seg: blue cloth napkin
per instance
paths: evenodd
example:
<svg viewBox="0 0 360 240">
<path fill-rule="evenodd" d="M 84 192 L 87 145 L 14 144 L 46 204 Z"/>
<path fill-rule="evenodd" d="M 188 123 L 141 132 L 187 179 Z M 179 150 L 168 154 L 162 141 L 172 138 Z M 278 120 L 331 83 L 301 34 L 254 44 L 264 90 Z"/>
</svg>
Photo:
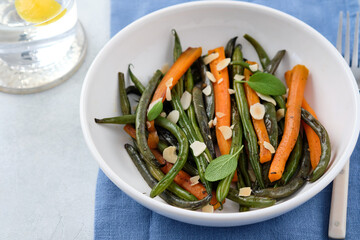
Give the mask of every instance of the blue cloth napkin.
<svg viewBox="0 0 360 240">
<path fill-rule="evenodd" d="M 327 239 L 329 214 L 332 186 L 331 184 L 309 201 L 288 213 L 274 219 L 259 223 L 245 226 L 225 228 L 204 227 L 182 223 L 162 216 L 147 209 L 135 202 L 115 186 L 100 169 L 98 176 L 96 194 L 95 217 L 95 240 L 106 239 L 190 239 L 285 239 Z M 358 0 L 338 0 L 334 1 L 326 0 L 275 0 L 271 1 L 261 0 L 250 0 L 249 2 L 261 4 L 280 10 L 296 17 L 313 27 L 335 45 L 339 11 L 349 11 L 353 20 L 355 16 L 355 12 L 359 10 Z M 188 1 L 174 0 L 143 1 L 139 0 L 128 1 L 111 0 L 111 34 L 115 34 L 128 24 L 145 15 L 161 8 Z M 360 141 L 359 141 L 351 158 L 350 169 L 348 212 L 347 231 L 347 239 L 360 239 Z"/>
</svg>

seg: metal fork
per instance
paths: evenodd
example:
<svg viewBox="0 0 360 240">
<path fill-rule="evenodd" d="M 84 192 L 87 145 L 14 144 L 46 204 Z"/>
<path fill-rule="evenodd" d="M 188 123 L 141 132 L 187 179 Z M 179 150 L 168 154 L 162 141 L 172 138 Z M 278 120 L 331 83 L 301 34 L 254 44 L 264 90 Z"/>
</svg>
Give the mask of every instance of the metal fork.
<svg viewBox="0 0 360 240">
<path fill-rule="evenodd" d="M 328 236 L 331 238 L 340 239 L 344 239 L 346 235 L 346 223 L 347 205 L 348 191 L 349 169 L 349 159 L 345 166 L 336 178 L 334 179 L 333 184 L 332 196 L 330 214 Z M 359 34 L 359 12 L 357 12 L 356 17 L 354 37 L 353 46 L 352 59 L 350 63 L 350 27 L 349 12 L 347 12 L 346 19 L 346 26 L 345 43 L 344 58 L 349 65 L 359 86 L 360 78 L 360 69 L 358 65 L 358 56 Z M 339 17 L 339 24 L 338 29 L 337 42 L 336 46 L 339 52 L 342 54 L 342 38 L 343 12 L 340 12 Z"/>
</svg>

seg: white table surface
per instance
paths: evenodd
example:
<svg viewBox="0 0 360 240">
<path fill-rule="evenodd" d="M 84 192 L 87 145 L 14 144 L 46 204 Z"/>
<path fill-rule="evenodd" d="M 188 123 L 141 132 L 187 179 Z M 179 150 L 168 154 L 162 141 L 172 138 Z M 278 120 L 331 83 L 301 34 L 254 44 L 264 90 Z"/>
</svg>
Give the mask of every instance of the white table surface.
<svg viewBox="0 0 360 240">
<path fill-rule="evenodd" d="M 60 239 L 93 239 L 95 189 L 98 166 L 85 144 L 80 125 L 79 114 L 79 104 L 82 85 L 88 68 L 98 52 L 108 40 L 110 35 L 110 0 L 93 1 L 85 0 L 77 0 L 79 18 L 86 30 L 88 41 L 88 52 L 84 63 L 78 72 L 64 83 L 52 89 L 40 93 L 25 95 L 15 95 L 0 93 L 0 230 L 0 239 Z"/>
</svg>

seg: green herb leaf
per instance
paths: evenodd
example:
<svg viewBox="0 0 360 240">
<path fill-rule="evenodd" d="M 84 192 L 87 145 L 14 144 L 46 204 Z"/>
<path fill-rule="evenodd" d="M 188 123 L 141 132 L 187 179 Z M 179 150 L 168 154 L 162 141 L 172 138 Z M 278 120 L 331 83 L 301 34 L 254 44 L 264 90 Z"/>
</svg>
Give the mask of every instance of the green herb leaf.
<svg viewBox="0 0 360 240">
<path fill-rule="evenodd" d="M 278 78 L 271 74 L 263 72 L 257 72 L 251 76 L 247 82 L 248 85 L 254 90 L 262 94 L 275 96 L 282 95 L 286 93 L 286 88 L 285 86 Z"/>
<path fill-rule="evenodd" d="M 236 157 L 241 150 L 242 150 L 243 146 L 237 151 L 237 152 L 232 155 L 229 154 L 220 156 L 212 161 L 210 163 L 206 169 L 205 174 L 205 179 L 209 181 L 217 181 L 222 179 L 226 177 L 236 170 L 238 160 Z"/>
<path fill-rule="evenodd" d="M 150 121 L 154 120 L 155 119 L 159 116 L 163 109 L 163 104 L 162 99 L 158 99 L 160 100 L 155 100 L 157 101 L 149 105 L 149 110 L 147 114 L 147 120 Z"/>
</svg>

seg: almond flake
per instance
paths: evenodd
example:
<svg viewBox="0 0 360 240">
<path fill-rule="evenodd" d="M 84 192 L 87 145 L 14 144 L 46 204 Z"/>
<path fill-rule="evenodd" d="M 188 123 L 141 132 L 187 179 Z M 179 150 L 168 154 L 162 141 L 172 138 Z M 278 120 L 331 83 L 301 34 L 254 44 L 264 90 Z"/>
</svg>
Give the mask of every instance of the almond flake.
<svg viewBox="0 0 360 240">
<path fill-rule="evenodd" d="M 217 118 L 215 117 L 213 121 L 213 126 L 216 126 L 217 122 Z"/>
<path fill-rule="evenodd" d="M 230 64 L 231 60 L 230 58 L 226 58 L 222 60 L 217 64 L 216 69 L 217 67 L 217 71 L 221 71 L 222 70 L 228 66 Z"/>
<path fill-rule="evenodd" d="M 210 81 L 215 83 L 216 81 L 216 79 L 212 73 L 208 71 L 206 71 L 206 76 L 208 77 Z"/>
<path fill-rule="evenodd" d="M 246 197 L 251 195 L 251 191 L 252 191 L 250 187 L 242 187 L 244 188 L 240 188 L 239 191 L 239 196 L 241 196 Z"/>
<path fill-rule="evenodd" d="M 208 135 L 208 138 L 211 139 L 212 139 L 211 135 Z"/>
<path fill-rule="evenodd" d="M 250 113 L 251 115 L 254 119 L 259 120 L 263 119 L 263 118 L 265 114 L 265 109 L 264 105 L 263 105 L 259 103 L 256 103 L 250 106 Z"/>
<path fill-rule="evenodd" d="M 237 74 L 234 76 L 234 80 L 240 81 L 244 79 L 245 77 L 243 75 Z"/>
<path fill-rule="evenodd" d="M 163 152 L 163 157 L 166 161 L 174 164 L 177 160 L 178 156 L 176 154 L 176 147 L 174 146 L 170 146 L 166 148 L 165 148 Z"/>
<path fill-rule="evenodd" d="M 257 71 L 259 68 L 258 69 L 258 64 L 253 64 L 249 66 L 250 70 L 253 72 Z"/>
<path fill-rule="evenodd" d="M 222 78 L 218 80 L 217 83 L 217 84 L 221 84 L 219 83 L 223 82 L 223 78 Z"/>
<path fill-rule="evenodd" d="M 225 116 L 225 114 L 221 112 L 216 112 L 216 116 L 217 118 L 221 118 Z"/>
<path fill-rule="evenodd" d="M 161 111 L 160 116 L 165 118 L 167 116 L 166 112 L 162 112 Z"/>
<path fill-rule="evenodd" d="M 176 110 L 171 111 L 168 115 L 167 118 L 167 119 L 175 124 L 176 124 L 179 119 L 179 112 Z"/>
<path fill-rule="evenodd" d="M 190 146 L 190 147 L 192 150 L 195 157 L 199 156 L 201 154 L 205 151 L 206 147 L 205 143 L 198 141 L 193 142 Z"/>
<path fill-rule="evenodd" d="M 232 89 L 228 89 L 229 94 L 232 95 L 230 94 L 235 94 L 235 90 Z"/>
<path fill-rule="evenodd" d="M 210 63 L 214 60 L 218 58 L 219 57 L 219 53 L 215 52 L 216 53 L 212 53 L 203 58 L 203 61 L 205 65 L 208 65 Z"/>
<path fill-rule="evenodd" d="M 230 127 L 226 126 L 222 126 L 218 128 L 222 134 L 225 140 L 227 140 L 231 138 L 232 136 L 232 131 Z"/>
<path fill-rule="evenodd" d="M 276 102 L 273 98 L 268 95 L 266 95 L 256 92 L 256 94 L 257 94 L 259 98 L 263 100 L 271 103 L 275 106 L 276 106 Z"/>
<path fill-rule="evenodd" d="M 155 105 L 159 102 L 162 101 L 162 98 L 158 98 L 158 99 L 151 103 L 150 104 L 148 108 L 148 112 L 147 110 L 148 113 L 154 106 Z"/>
<path fill-rule="evenodd" d="M 185 91 L 182 95 L 180 101 L 181 104 L 184 110 L 186 110 L 190 107 L 192 98 L 192 95 L 187 91 Z"/>
<path fill-rule="evenodd" d="M 211 93 L 211 88 L 209 85 L 203 89 L 202 92 L 207 96 L 209 96 Z"/>
<path fill-rule="evenodd" d="M 161 71 L 164 75 L 167 71 L 168 73 L 168 71 L 170 68 L 169 64 L 167 63 L 166 63 L 161 67 Z"/>
<path fill-rule="evenodd" d="M 211 128 L 215 125 L 213 125 L 213 120 L 210 120 L 208 123 L 209 128 Z"/>
<path fill-rule="evenodd" d="M 273 153 L 271 154 L 275 153 L 275 148 L 271 145 L 272 144 L 266 141 L 265 142 L 264 140 L 263 145 L 266 149 L 270 151 L 270 153 Z"/>
<path fill-rule="evenodd" d="M 200 176 L 196 175 L 198 176 L 194 176 L 190 178 L 190 181 L 191 185 L 190 183 L 191 186 L 195 185 L 199 183 Z"/>
<path fill-rule="evenodd" d="M 280 121 L 285 115 L 285 109 L 281 108 L 282 109 L 278 109 L 276 113 L 277 122 L 278 121 Z"/>
<path fill-rule="evenodd" d="M 172 87 L 173 82 L 173 78 L 171 78 L 166 81 L 165 86 L 170 88 L 171 87 Z"/>
<path fill-rule="evenodd" d="M 151 123 L 148 121 L 146 121 L 146 125 L 148 129 L 149 128 L 151 127 Z"/>
<path fill-rule="evenodd" d="M 209 204 L 203 207 L 202 208 L 202 212 L 213 213 L 214 211 L 214 207 L 211 205 Z"/>
<path fill-rule="evenodd" d="M 171 91 L 169 87 L 167 87 L 166 90 L 166 99 L 167 101 L 171 101 L 172 100 Z"/>
<path fill-rule="evenodd" d="M 236 124 L 234 124 L 230 126 L 230 129 L 233 130 L 235 125 Z"/>
<path fill-rule="evenodd" d="M 286 91 L 287 92 L 283 95 L 282 96 L 285 100 L 288 96 L 289 92 L 289 88 L 287 88 Z"/>
</svg>

